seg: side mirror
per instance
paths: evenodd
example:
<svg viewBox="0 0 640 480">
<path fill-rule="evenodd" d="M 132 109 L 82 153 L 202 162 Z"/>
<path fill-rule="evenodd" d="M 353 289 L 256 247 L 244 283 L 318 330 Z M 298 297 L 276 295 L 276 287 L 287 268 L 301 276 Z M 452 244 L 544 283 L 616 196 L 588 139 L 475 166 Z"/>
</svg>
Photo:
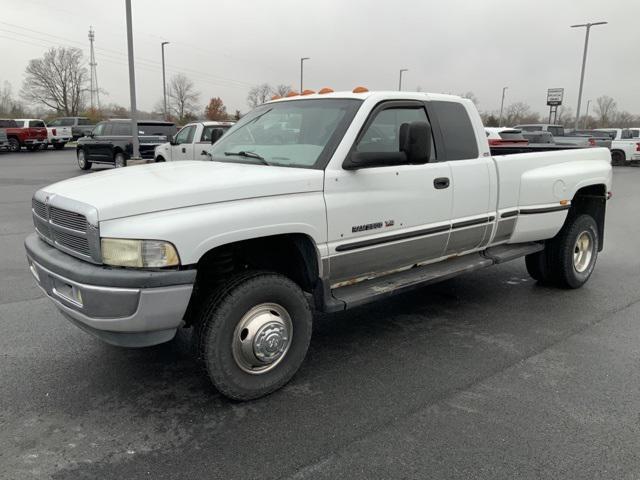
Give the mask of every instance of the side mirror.
<svg viewBox="0 0 640 480">
<path fill-rule="evenodd" d="M 176 145 L 175 138 L 174 134 L 169 137 L 169 141 L 170 145 Z"/>
<path fill-rule="evenodd" d="M 347 170 L 353 170 L 363 168 L 409 164 L 423 164 L 428 162 L 430 157 L 432 146 L 432 140 L 429 123 L 422 121 L 414 121 L 416 122 L 406 123 L 401 125 L 399 131 L 399 151 L 395 152 L 360 152 L 354 151 L 347 157 L 343 163 L 343 168 Z"/>
<path fill-rule="evenodd" d="M 220 128 L 217 128 L 212 130 L 211 135 L 211 144 L 213 144 L 219 140 L 223 135 L 224 134 L 224 130 Z"/>
</svg>

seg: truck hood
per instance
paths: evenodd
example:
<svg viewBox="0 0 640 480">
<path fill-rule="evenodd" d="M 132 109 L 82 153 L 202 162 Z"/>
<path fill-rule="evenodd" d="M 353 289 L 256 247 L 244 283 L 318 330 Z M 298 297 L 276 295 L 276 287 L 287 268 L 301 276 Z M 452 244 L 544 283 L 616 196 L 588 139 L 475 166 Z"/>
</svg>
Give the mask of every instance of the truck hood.
<svg viewBox="0 0 640 480">
<path fill-rule="evenodd" d="M 128 167 L 90 174 L 66 180 L 43 188 L 44 192 L 75 200 L 96 207 L 100 221 L 190 206 L 269 196 L 322 191 L 324 172 L 320 170 L 234 163 L 202 161 L 181 161 Z"/>
</svg>

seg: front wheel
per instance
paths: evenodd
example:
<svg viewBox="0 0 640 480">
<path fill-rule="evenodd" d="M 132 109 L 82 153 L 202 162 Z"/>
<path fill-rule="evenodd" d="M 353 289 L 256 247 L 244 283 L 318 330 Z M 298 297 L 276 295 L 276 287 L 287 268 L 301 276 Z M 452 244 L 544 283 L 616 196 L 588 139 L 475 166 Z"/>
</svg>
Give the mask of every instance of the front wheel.
<svg viewBox="0 0 640 480">
<path fill-rule="evenodd" d="M 300 287 L 290 279 L 280 274 L 255 272 L 242 274 L 232 279 L 207 298 L 196 323 L 200 355 L 204 361 L 210 378 L 215 387 L 224 395 L 235 400 L 248 400 L 264 396 L 280 388 L 288 382 L 298 370 L 304 359 L 309 345 L 312 329 L 312 314 L 308 303 Z"/>
<path fill-rule="evenodd" d="M 77 151 L 77 160 L 79 168 L 83 170 L 88 170 L 91 168 L 92 164 L 86 159 L 86 155 L 85 150 L 81 149 Z"/>
</svg>

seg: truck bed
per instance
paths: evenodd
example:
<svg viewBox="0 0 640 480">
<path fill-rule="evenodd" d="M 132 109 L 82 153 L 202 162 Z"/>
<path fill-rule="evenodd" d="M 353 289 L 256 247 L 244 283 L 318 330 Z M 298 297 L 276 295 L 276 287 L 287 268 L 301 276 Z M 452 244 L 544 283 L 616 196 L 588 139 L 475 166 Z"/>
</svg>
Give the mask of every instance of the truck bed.
<svg viewBox="0 0 640 480">
<path fill-rule="evenodd" d="M 524 153 L 541 152 L 567 150 L 574 150 L 579 149 L 590 148 L 592 147 L 584 147 L 572 145 L 542 144 L 519 145 L 515 144 L 513 145 L 490 145 L 491 154 L 495 156 L 499 156 Z"/>
</svg>

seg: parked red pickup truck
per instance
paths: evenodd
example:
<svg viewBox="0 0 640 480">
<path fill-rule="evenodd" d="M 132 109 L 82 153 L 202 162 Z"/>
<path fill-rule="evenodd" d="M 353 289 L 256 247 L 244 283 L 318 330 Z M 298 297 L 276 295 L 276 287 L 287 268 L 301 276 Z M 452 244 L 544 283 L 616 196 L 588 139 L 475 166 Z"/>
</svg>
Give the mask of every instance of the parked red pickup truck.
<svg viewBox="0 0 640 480">
<path fill-rule="evenodd" d="M 47 130 L 45 124 L 42 120 L 24 120 L 0 119 L 0 128 L 5 128 L 8 139 L 8 147 L 11 152 L 18 152 L 22 147 L 26 147 L 27 149 L 32 151 L 40 147 L 47 142 Z"/>
</svg>

